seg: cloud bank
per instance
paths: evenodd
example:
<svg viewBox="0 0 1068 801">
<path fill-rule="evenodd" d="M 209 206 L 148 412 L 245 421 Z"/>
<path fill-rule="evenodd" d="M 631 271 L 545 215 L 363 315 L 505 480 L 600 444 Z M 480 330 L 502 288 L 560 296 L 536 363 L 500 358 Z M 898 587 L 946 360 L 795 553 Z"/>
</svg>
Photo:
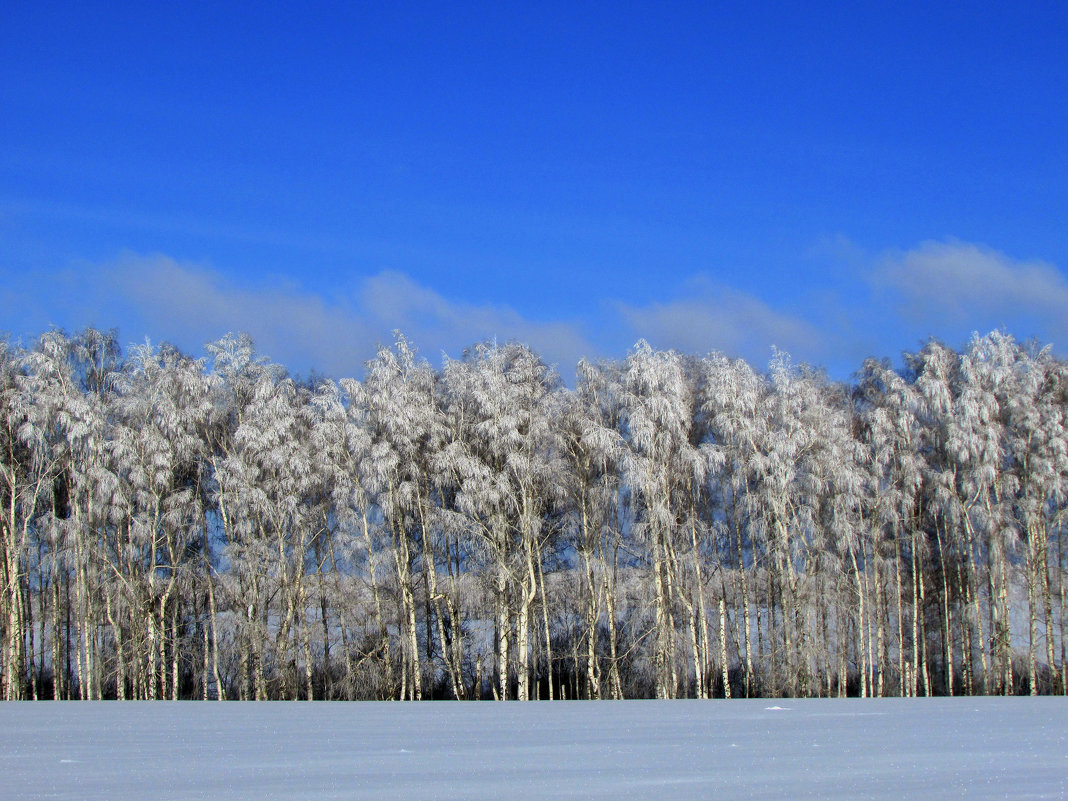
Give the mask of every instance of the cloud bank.
<svg viewBox="0 0 1068 801">
<path fill-rule="evenodd" d="M 334 376 L 358 375 L 381 343 L 391 343 L 394 330 L 400 330 L 434 363 L 442 352 L 455 359 L 467 346 L 488 339 L 524 341 L 566 373 L 583 357 L 599 353 L 575 322 L 529 320 L 506 306 L 476 305 L 453 301 L 397 272 L 387 271 L 362 279 L 352 290 L 329 298 L 306 290 L 291 281 L 266 280 L 256 285 L 238 285 L 211 267 L 179 262 L 166 256 L 126 254 L 115 262 L 85 271 L 72 284 L 70 305 L 82 304 L 94 311 L 82 324 L 112 324 L 95 322 L 133 319 L 135 328 L 151 332 L 152 339 L 169 340 L 188 350 L 199 351 L 201 345 L 234 330 L 251 333 L 261 353 L 300 372 L 313 368 Z M 108 293 L 92 292 L 92 286 L 109 286 Z M 121 335 L 130 335 L 127 324 L 121 324 Z"/>
<path fill-rule="evenodd" d="M 953 340 L 976 330 L 982 333 L 997 328 L 1005 328 L 1020 338 L 1036 336 L 1045 341 L 1063 345 L 1068 341 L 1068 280 L 1054 265 L 1040 261 L 1015 259 L 1001 252 L 976 244 L 949 240 L 941 242 L 928 241 L 909 251 L 884 254 L 873 261 L 870 277 L 872 285 L 892 307 L 895 313 L 915 329 Z"/>
<path fill-rule="evenodd" d="M 691 280 L 684 289 L 684 297 L 670 302 L 653 302 L 641 306 L 617 304 L 618 313 L 633 334 L 647 339 L 656 347 L 677 349 L 681 351 L 700 354 L 716 351 L 735 357 L 741 356 L 755 365 L 763 365 L 770 359 L 772 346 L 810 359 L 825 352 L 828 343 L 826 333 L 798 315 L 775 310 L 759 298 L 724 285 L 703 276 Z"/>
<path fill-rule="evenodd" d="M 530 345 L 568 379 L 581 358 L 620 357 L 640 338 L 649 339 L 655 346 L 702 354 L 715 350 L 765 364 L 773 344 L 805 358 L 820 350 L 822 335 L 818 328 L 796 316 L 775 310 L 758 298 L 698 276 L 685 285 L 677 299 L 638 305 L 607 301 L 592 309 L 585 320 L 532 319 L 505 305 L 474 304 L 450 298 L 394 270 L 366 276 L 348 290 L 329 296 L 316 294 L 291 281 L 266 277 L 255 283 L 237 283 L 211 266 L 177 261 L 167 256 L 126 253 L 111 263 L 82 265 L 66 274 L 50 298 L 53 305 L 63 310 L 60 323 L 70 328 L 118 325 L 125 342 L 147 335 L 154 341 L 171 341 L 186 350 L 199 353 L 203 344 L 230 332 L 244 331 L 252 335 L 260 352 L 300 373 L 313 369 L 335 376 L 358 375 L 379 344 L 392 342 L 393 330 L 400 330 L 435 364 L 442 353 L 456 359 L 469 346 L 482 340 L 518 340 Z"/>
<path fill-rule="evenodd" d="M 166 256 L 127 253 L 111 263 L 79 265 L 63 275 L 9 281 L 0 297 L 9 320 L 33 335 L 56 323 L 73 330 L 87 325 L 118 326 L 125 343 L 148 336 L 198 354 L 205 343 L 232 331 L 251 333 L 262 353 L 300 374 L 315 369 L 333 376 L 360 375 L 365 362 L 399 329 L 435 364 L 443 353 L 455 358 L 475 342 L 518 340 L 530 345 L 569 380 L 580 358 L 620 357 L 641 337 L 658 347 L 700 354 L 717 351 L 747 359 L 754 367 L 766 365 L 773 345 L 791 353 L 797 360 L 828 366 L 834 376 L 845 377 L 867 356 L 892 356 L 917 347 L 929 335 L 960 346 L 972 332 L 1004 328 L 1022 340 L 1032 336 L 1055 344 L 1068 342 L 1068 279 L 1052 264 L 1017 259 L 977 244 L 949 240 L 923 243 L 910 250 L 869 254 L 854 246 L 826 258 L 847 265 L 851 277 L 817 298 L 799 298 L 784 309 L 703 274 L 642 304 L 603 300 L 583 320 L 533 319 L 504 304 L 472 304 L 445 295 L 395 270 L 366 276 L 347 289 L 328 296 L 312 292 L 294 282 L 270 277 L 239 284 L 211 266 L 177 261 Z"/>
</svg>

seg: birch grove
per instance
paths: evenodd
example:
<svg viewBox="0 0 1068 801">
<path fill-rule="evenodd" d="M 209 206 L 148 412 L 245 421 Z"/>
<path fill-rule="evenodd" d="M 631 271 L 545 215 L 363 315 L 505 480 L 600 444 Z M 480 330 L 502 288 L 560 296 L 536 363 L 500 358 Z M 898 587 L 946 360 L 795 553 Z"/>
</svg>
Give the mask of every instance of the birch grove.
<svg viewBox="0 0 1068 801">
<path fill-rule="evenodd" d="M 851 382 L 839 382 L 776 351 L 765 370 L 717 353 L 699 356 L 637 345 L 623 360 L 579 364 L 574 388 L 523 343 L 480 343 L 436 369 L 399 333 L 356 378 L 299 380 L 258 353 L 248 336 L 228 336 L 207 346 L 204 360 L 149 343 L 121 353 L 116 334 L 89 329 L 73 335 L 49 330 L 30 347 L 0 340 L 0 691 L 5 699 L 602 699 L 632 697 L 887 696 L 1068 693 L 1068 502 L 1068 366 L 1049 349 L 993 331 L 956 350 L 934 340 L 903 357 L 902 367 L 868 359 Z"/>
</svg>

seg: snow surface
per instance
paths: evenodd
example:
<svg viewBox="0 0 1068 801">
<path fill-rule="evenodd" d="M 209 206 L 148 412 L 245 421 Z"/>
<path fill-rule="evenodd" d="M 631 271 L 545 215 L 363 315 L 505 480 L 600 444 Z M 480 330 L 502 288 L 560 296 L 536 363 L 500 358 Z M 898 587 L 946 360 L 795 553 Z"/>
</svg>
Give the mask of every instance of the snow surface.
<svg viewBox="0 0 1068 801">
<path fill-rule="evenodd" d="M 498 703 L 425 702 L 421 703 L 0 703 L 0 798 L 5 799 L 372 799 L 655 799 L 941 799 L 1068 798 L 1068 700 L 1061 698 L 973 698 L 967 699 Z"/>
</svg>

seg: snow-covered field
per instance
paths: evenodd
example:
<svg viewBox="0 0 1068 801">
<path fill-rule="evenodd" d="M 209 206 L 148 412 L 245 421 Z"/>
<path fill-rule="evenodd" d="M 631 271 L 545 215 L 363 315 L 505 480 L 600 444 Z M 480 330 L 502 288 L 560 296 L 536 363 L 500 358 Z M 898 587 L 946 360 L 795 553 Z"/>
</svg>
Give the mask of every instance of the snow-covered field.
<svg viewBox="0 0 1068 801">
<path fill-rule="evenodd" d="M 453 703 L 50 703 L 0 704 L 0 798 L 7 799 L 307 799 L 613 799 L 943 799 L 1068 798 L 1068 700 L 1057 698 L 910 700 L 788 700 L 679 702 Z"/>
</svg>

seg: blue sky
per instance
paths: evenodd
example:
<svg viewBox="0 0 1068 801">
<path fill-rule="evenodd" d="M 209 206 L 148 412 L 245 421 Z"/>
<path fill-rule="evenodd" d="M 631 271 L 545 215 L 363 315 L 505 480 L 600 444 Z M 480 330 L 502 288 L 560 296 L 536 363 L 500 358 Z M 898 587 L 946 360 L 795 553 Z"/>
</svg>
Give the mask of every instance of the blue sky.
<svg viewBox="0 0 1068 801">
<path fill-rule="evenodd" d="M 123 343 L 169 340 L 192 352 L 229 331 L 249 330 L 264 353 L 296 370 L 358 375 L 362 364 L 399 326 L 433 362 L 483 338 L 521 338 L 568 374 L 579 357 L 621 357 L 637 339 L 694 352 L 721 350 L 765 365 L 773 344 L 845 378 L 869 355 L 896 357 L 932 334 L 955 346 L 994 327 L 1068 346 L 1068 48 L 1068 9 L 1059 3 L 982 4 L 808 3 L 258 4 L 31 3 L 13 0 L 0 13 L 0 327 L 27 342 L 47 327 L 118 326 Z"/>
</svg>

